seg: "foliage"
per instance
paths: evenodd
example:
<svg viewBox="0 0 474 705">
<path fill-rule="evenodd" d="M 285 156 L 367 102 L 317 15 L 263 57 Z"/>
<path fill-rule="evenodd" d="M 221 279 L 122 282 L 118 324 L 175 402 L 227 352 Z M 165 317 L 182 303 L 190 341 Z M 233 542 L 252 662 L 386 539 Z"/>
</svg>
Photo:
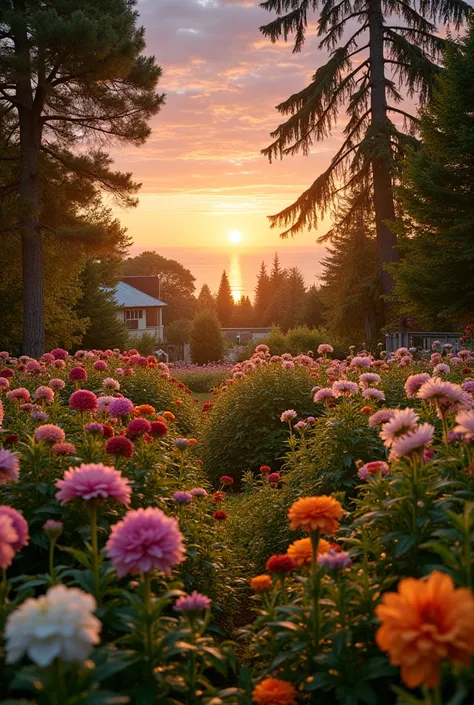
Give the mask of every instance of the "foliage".
<svg viewBox="0 0 474 705">
<path fill-rule="evenodd" d="M 157 336 L 146 331 L 139 335 L 135 335 L 129 342 L 133 344 L 140 354 L 145 356 L 152 355 L 160 346 L 160 342 Z"/>
<path fill-rule="evenodd" d="M 216 307 L 217 315 L 222 327 L 230 327 L 234 310 L 234 300 L 227 273 L 224 271 L 221 277 L 218 292 L 216 296 Z"/>
<path fill-rule="evenodd" d="M 191 357 L 193 362 L 200 365 L 221 360 L 224 356 L 225 350 L 225 341 L 224 336 L 221 330 L 221 325 L 215 312 L 205 309 L 196 314 L 193 320 L 191 332 Z"/>
<path fill-rule="evenodd" d="M 401 192 L 406 218 L 402 224 L 404 258 L 394 271 L 397 283 L 396 294 L 402 314 L 415 320 L 419 326 L 434 326 L 438 329 L 464 326 L 472 320 L 474 309 L 474 296 L 469 284 L 474 275 L 474 238 L 472 225 L 474 214 L 474 198 L 472 193 L 474 144 L 474 127 L 470 116 L 474 109 L 474 30 L 471 26 L 468 37 L 449 45 L 446 54 L 446 70 L 440 78 L 434 97 L 423 113 L 420 125 L 422 147 L 407 158 Z"/>
<path fill-rule="evenodd" d="M 191 338 L 191 321 L 186 319 L 179 319 L 167 325 L 164 331 L 167 344 L 168 343 L 174 345 L 183 345 L 189 343 Z"/>
<path fill-rule="evenodd" d="M 272 354 L 279 355 L 286 353 L 293 355 L 305 354 L 309 352 L 316 354 L 317 349 L 320 344 L 329 340 L 335 349 L 336 356 L 343 356 L 346 352 L 345 346 L 340 342 L 330 336 L 325 328 L 320 328 L 314 329 L 304 325 L 288 330 L 285 335 L 279 327 L 273 327 L 269 335 L 257 340 L 252 340 L 241 354 L 242 360 L 251 355 L 259 344 L 264 344 L 268 346 Z"/>
</svg>

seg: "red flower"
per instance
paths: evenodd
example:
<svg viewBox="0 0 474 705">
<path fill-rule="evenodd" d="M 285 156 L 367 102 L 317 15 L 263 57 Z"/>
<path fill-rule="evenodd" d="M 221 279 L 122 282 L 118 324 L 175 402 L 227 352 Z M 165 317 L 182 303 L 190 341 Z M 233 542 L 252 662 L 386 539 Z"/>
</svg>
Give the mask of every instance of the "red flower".
<svg viewBox="0 0 474 705">
<path fill-rule="evenodd" d="M 129 422 L 127 426 L 127 434 L 129 438 L 135 438 L 145 433 L 149 433 L 151 430 L 151 426 L 150 422 L 143 418 L 136 418 Z"/>
<path fill-rule="evenodd" d="M 4 444 L 7 445 L 13 445 L 19 441 L 19 437 L 18 434 L 13 433 L 7 435 L 4 440 Z"/>
<path fill-rule="evenodd" d="M 132 442 L 127 438 L 123 436 L 114 436 L 107 441 L 105 448 L 106 453 L 127 458 L 131 458 L 133 454 L 134 450 L 134 446 Z"/>
<path fill-rule="evenodd" d="M 223 511 L 219 510 L 218 510 L 214 512 L 212 516 L 217 521 L 224 521 L 228 518 L 228 514 Z"/>
<path fill-rule="evenodd" d="M 232 485 L 234 482 L 233 478 L 229 476 L 225 475 L 222 475 L 220 479 L 221 484 L 226 485 Z"/>
<path fill-rule="evenodd" d="M 213 493 L 212 497 L 215 504 L 219 504 L 224 501 L 226 494 L 225 492 L 221 491 L 217 491 Z"/>
<path fill-rule="evenodd" d="M 79 390 L 72 393 L 69 400 L 69 405 L 71 409 L 76 410 L 85 411 L 89 411 L 96 410 L 98 406 L 98 401 L 96 395 L 92 391 L 86 390 Z"/>
<path fill-rule="evenodd" d="M 166 424 L 160 421 L 153 421 L 150 423 L 151 429 L 151 435 L 154 436 L 158 437 L 162 437 L 166 435 L 168 431 Z"/>
<path fill-rule="evenodd" d="M 276 472 L 275 472 L 268 474 L 268 482 L 271 484 L 278 484 L 281 478 L 280 474 Z"/>
<path fill-rule="evenodd" d="M 294 571 L 296 567 L 295 561 L 291 557 L 286 554 L 275 554 L 269 558 L 266 564 L 266 571 L 279 574 L 288 574 Z"/>
<path fill-rule="evenodd" d="M 108 424 L 102 424 L 103 430 L 103 436 L 107 438 L 111 438 L 114 434 L 114 430 L 112 426 Z"/>
<path fill-rule="evenodd" d="M 464 375 L 468 375 L 471 374 L 472 370 L 470 367 L 464 367 L 462 371 Z"/>
<path fill-rule="evenodd" d="M 270 466 L 266 465 L 262 465 L 260 468 L 260 472 L 265 473 L 270 473 L 271 471 L 271 470 Z"/>
</svg>

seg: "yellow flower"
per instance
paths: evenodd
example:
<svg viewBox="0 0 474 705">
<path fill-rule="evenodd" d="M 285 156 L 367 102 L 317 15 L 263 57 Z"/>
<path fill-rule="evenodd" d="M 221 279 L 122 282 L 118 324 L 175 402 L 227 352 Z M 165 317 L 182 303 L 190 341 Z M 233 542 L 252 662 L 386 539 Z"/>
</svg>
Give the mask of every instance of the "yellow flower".
<svg viewBox="0 0 474 705">
<path fill-rule="evenodd" d="M 257 705 L 296 705 L 296 690 L 290 682 L 284 680 L 273 678 L 266 678 L 257 685 L 254 689 L 252 695 L 253 702 Z"/>
<path fill-rule="evenodd" d="M 300 527 L 307 533 L 318 530 L 322 533 L 329 535 L 335 534 L 339 527 L 339 519 L 343 516 L 344 511 L 340 503 L 332 497 L 324 495 L 322 496 L 301 498 L 294 502 L 288 513 L 288 517 L 290 521 L 291 528 L 295 530 Z"/>
<path fill-rule="evenodd" d="M 287 550 L 287 555 L 292 558 L 296 565 L 299 567 L 310 565 L 312 561 L 312 546 L 310 537 L 308 537 L 297 540 L 290 545 Z M 322 538 L 318 542 L 318 555 L 329 552 L 331 546 L 329 542 Z"/>
<path fill-rule="evenodd" d="M 474 652 L 474 597 L 471 591 L 465 588 L 456 589 L 451 577 L 435 570 L 426 581 L 407 578 L 400 581 L 397 592 L 386 593 L 382 598 L 382 602 L 376 609 L 376 615 L 382 623 L 376 634 L 377 645 L 384 651 L 388 652 L 391 664 L 401 666 L 401 677 L 408 687 L 412 688 L 422 685 L 433 688 L 439 684 L 441 663 L 446 659 L 469 666 Z"/>
<path fill-rule="evenodd" d="M 251 579 L 250 585 L 252 590 L 258 593 L 267 591 L 272 585 L 272 577 L 266 574 L 255 576 L 255 577 Z"/>
</svg>

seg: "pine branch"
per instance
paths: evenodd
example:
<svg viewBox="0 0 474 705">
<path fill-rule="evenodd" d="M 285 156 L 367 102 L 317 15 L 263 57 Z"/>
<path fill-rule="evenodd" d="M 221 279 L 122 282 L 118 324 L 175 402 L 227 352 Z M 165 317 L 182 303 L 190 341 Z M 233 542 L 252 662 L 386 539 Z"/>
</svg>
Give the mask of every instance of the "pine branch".
<svg viewBox="0 0 474 705">
<path fill-rule="evenodd" d="M 340 38 L 342 37 L 345 30 L 345 26 L 347 22 L 356 17 L 366 16 L 366 12 L 352 12 L 334 25 L 328 30 L 325 38 L 320 42 L 319 47 L 321 49 L 327 49 L 332 50 Z M 320 20 L 318 34 L 320 37 L 326 30 L 323 31 Z"/>
<path fill-rule="evenodd" d="M 406 118 L 408 120 L 413 122 L 417 124 L 420 124 L 420 119 L 417 117 L 399 108 L 389 105 L 387 105 L 387 110 L 391 112 L 394 112 L 400 114 Z"/>
</svg>

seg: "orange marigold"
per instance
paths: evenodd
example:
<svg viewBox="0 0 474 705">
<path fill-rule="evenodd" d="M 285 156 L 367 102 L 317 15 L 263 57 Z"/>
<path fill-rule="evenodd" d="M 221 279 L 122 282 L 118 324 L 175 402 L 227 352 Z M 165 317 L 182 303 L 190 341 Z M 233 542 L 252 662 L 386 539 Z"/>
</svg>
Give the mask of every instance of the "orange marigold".
<svg viewBox="0 0 474 705">
<path fill-rule="evenodd" d="M 290 682 L 275 678 L 264 678 L 254 689 L 252 695 L 253 702 L 257 705 L 296 705 L 296 690 Z"/>
<path fill-rule="evenodd" d="M 170 421 L 174 421 L 176 418 L 176 417 L 172 412 L 168 411 L 164 411 L 162 415 L 163 415 L 164 418 Z"/>
<path fill-rule="evenodd" d="M 141 404 L 143 405 L 139 405 L 134 408 L 134 414 L 139 417 L 143 417 L 150 416 L 154 415 L 156 411 L 154 407 L 148 404 Z"/>
<path fill-rule="evenodd" d="M 288 556 L 293 559 L 294 563 L 299 567 L 310 565 L 312 561 L 312 545 L 310 537 L 306 537 L 295 541 L 288 547 L 287 552 Z M 331 544 L 321 537 L 318 544 L 318 555 L 321 554 L 328 553 L 331 547 Z"/>
<path fill-rule="evenodd" d="M 401 666 L 401 677 L 408 687 L 413 688 L 422 685 L 433 688 L 439 684 L 441 662 L 446 659 L 469 666 L 474 650 L 474 597 L 471 591 L 465 588 L 456 589 L 451 577 L 435 570 L 426 581 L 407 578 L 400 581 L 397 592 L 386 593 L 375 612 L 382 623 L 376 634 L 377 645 L 384 651 L 388 651 L 391 664 Z"/>
<path fill-rule="evenodd" d="M 307 497 L 298 499 L 290 508 L 288 513 L 288 517 L 290 521 L 291 528 L 295 530 L 300 527 L 307 533 L 318 530 L 322 533 L 329 535 L 335 534 L 339 527 L 339 520 L 343 515 L 344 511 L 341 505 L 337 500 L 330 496 L 323 495 L 316 497 Z"/>
<path fill-rule="evenodd" d="M 250 584 L 252 590 L 258 593 L 267 591 L 271 587 L 273 583 L 271 576 L 266 574 L 261 574 L 251 579 Z"/>
</svg>

